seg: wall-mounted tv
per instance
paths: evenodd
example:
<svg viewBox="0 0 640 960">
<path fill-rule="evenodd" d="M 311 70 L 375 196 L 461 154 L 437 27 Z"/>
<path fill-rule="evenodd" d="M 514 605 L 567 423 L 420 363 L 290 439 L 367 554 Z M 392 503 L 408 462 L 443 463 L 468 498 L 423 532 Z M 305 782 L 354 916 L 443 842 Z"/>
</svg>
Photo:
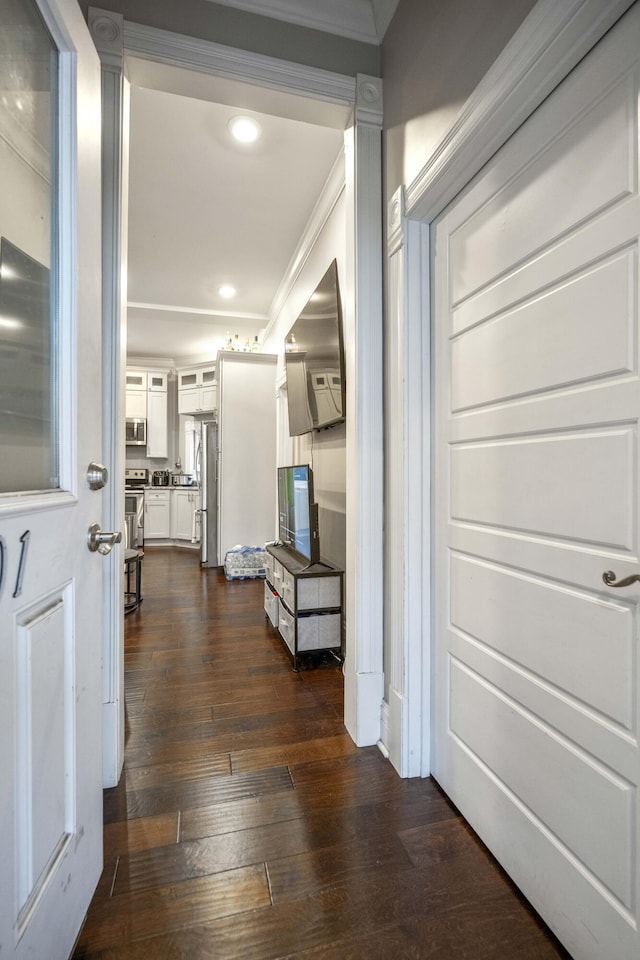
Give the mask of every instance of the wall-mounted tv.
<svg viewBox="0 0 640 960">
<path fill-rule="evenodd" d="M 317 506 L 314 501 L 312 470 L 307 464 L 278 468 L 278 506 L 279 518 L 278 537 L 280 542 L 304 562 L 311 564 L 319 562 L 320 552 L 318 529 L 318 515 Z"/>
<path fill-rule="evenodd" d="M 336 260 L 330 266 L 285 339 L 285 362 L 290 436 L 297 436 L 342 422 L 345 418 L 345 376 L 341 303 Z"/>
</svg>

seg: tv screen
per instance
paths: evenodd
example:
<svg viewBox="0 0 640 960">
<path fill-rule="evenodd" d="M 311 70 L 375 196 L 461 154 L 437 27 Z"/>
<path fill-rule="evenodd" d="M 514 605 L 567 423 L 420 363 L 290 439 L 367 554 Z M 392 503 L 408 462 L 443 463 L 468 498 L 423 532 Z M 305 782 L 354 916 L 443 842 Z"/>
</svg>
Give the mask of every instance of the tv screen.
<svg viewBox="0 0 640 960">
<path fill-rule="evenodd" d="M 278 468 L 278 496 L 279 526 L 278 535 L 280 542 L 309 564 L 319 562 L 319 543 L 317 523 L 317 506 L 314 502 L 312 472 L 308 464 Z"/>
<path fill-rule="evenodd" d="M 296 436 L 342 422 L 345 417 L 345 386 L 341 304 L 336 261 L 334 260 L 291 329 L 285 340 L 285 362 L 287 385 L 290 436 Z"/>
</svg>

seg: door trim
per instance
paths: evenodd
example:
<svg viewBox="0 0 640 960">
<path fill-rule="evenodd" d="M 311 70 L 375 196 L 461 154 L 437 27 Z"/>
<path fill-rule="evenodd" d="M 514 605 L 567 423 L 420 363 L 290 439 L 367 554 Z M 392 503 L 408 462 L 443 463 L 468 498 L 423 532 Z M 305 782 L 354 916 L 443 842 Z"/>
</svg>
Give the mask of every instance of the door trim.
<svg viewBox="0 0 640 960">
<path fill-rule="evenodd" d="M 126 58 L 171 67 L 179 66 L 214 77 L 220 76 L 291 95 L 291 99 L 312 98 L 324 111 L 325 122 L 346 125 L 345 175 L 349 209 L 347 220 L 347 248 L 349 252 L 345 321 L 352 334 L 353 347 L 347 355 L 351 415 L 347 427 L 347 524 L 351 552 L 347 557 L 347 657 L 345 665 L 345 725 L 359 747 L 379 741 L 383 687 L 382 615 L 383 571 L 382 517 L 383 513 L 382 444 L 382 264 L 381 169 L 382 81 L 363 75 L 350 77 L 124 21 L 117 13 L 90 7 L 89 18 L 92 33 L 103 58 L 103 71 L 118 71 L 118 50 L 121 58 L 120 76 L 126 104 L 128 83 L 122 75 Z M 112 622 L 105 640 L 105 660 L 110 676 L 104 680 L 115 709 L 105 711 L 105 742 L 116 752 L 105 760 L 106 787 L 117 783 L 123 760 L 121 735 L 115 728 L 122 716 L 122 642 Z M 104 320 L 104 336 L 113 361 L 111 376 L 118 379 L 124 368 L 124 310 L 115 308 L 116 297 Z M 113 247 L 118 229 L 126 236 L 126 225 L 121 224 L 122 194 L 111 185 L 104 199 L 105 246 Z M 125 106 L 119 118 L 112 112 L 111 129 L 103 129 L 106 151 L 116 165 L 126 149 Z M 105 406 L 105 430 L 108 436 L 118 429 L 115 404 Z M 117 284 L 112 260 L 103 281 L 113 290 Z M 116 357 L 120 356 L 120 372 L 116 368 Z"/>
<path fill-rule="evenodd" d="M 413 182 L 397 191 L 389 203 L 387 270 L 398 281 L 388 287 L 387 324 L 394 323 L 397 331 L 389 341 L 386 361 L 388 394 L 396 397 L 393 431 L 402 436 L 402 455 L 397 465 L 402 471 L 403 500 L 385 506 L 386 527 L 404 523 L 405 537 L 386 551 L 387 571 L 428 571 L 432 562 L 425 544 L 430 543 L 433 523 L 430 483 L 415 483 L 415 468 L 429 465 L 433 428 L 430 402 L 433 380 L 427 331 L 431 330 L 431 292 L 428 274 L 430 224 L 635 1 L 631 0 L 539 0 L 462 108 L 458 117 Z M 430 678 L 433 629 L 433 580 L 430 572 L 423 579 L 424 593 L 418 594 L 409 577 L 387 575 L 385 602 L 387 606 L 387 662 L 391 664 L 388 687 L 386 745 L 400 776 L 428 775 L 432 735 Z M 423 348 L 421 421 L 417 429 L 411 418 L 411 408 L 401 398 L 403 390 L 411 390 L 411 368 L 406 365 L 406 343 L 420 343 L 421 330 L 426 342 Z M 419 542 L 406 532 L 406 517 L 422 517 L 422 537 Z M 404 247 L 404 267 L 398 266 L 398 251 Z M 405 387 L 400 380 L 405 370 L 409 378 Z M 422 683 L 416 683 L 415 672 L 421 671 Z"/>
<path fill-rule="evenodd" d="M 232 79 L 273 90 L 278 90 L 313 99 L 352 107 L 355 102 L 356 88 L 355 78 L 291 62 L 140 24 L 124 21 L 124 46 L 126 55 L 172 66 L 179 66 L 214 76 Z"/>
</svg>

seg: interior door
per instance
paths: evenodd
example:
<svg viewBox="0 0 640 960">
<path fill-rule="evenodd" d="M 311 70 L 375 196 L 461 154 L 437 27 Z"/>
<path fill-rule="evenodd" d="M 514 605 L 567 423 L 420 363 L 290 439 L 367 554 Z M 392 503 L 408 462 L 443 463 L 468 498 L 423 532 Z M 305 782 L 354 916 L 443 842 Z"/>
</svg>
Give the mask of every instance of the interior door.
<svg viewBox="0 0 640 960">
<path fill-rule="evenodd" d="M 577 960 L 638 960 L 639 726 L 638 583 L 617 589 L 620 579 L 640 572 L 638 272 L 638 122 L 640 5 L 635 5 L 440 217 L 433 228 L 435 396 L 435 599 L 434 772 L 438 781 Z M 613 570 L 613 585 L 602 579 Z"/>
<path fill-rule="evenodd" d="M 101 598 L 102 556 L 87 549 L 87 528 L 101 517 L 101 494 L 87 483 L 88 464 L 101 455 L 100 144 L 100 66 L 76 0 L 4 0 L 0 6 L 1 87 L 0 108 L 0 447 L 0 829 L 3 853 L 0 862 L 0 956 L 10 958 L 34 957 L 67 960 L 101 870 Z"/>
</svg>

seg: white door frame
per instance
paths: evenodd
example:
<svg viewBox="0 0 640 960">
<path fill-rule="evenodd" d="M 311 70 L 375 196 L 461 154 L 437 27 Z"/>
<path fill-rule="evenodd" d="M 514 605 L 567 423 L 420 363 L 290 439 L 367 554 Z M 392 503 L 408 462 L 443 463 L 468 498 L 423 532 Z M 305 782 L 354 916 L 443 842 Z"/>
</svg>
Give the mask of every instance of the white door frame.
<svg viewBox="0 0 640 960">
<path fill-rule="evenodd" d="M 124 21 L 121 15 L 90 7 L 89 26 L 103 63 L 104 265 L 103 335 L 109 385 L 104 397 L 105 435 L 112 438 L 106 461 L 112 468 L 116 486 L 123 474 L 124 448 L 121 434 L 126 332 L 126 293 L 121 284 L 121 262 L 126 262 L 126 157 L 128 142 L 128 84 L 125 78 L 125 55 L 232 79 L 350 108 L 353 122 L 345 134 L 348 265 L 346 284 L 345 337 L 349 404 L 346 435 L 347 477 L 347 559 L 345 579 L 347 640 L 345 667 L 345 725 L 358 746 L 379 742 L 383 693 L 383 637 L 382 311 L 381 131 L 382 127 L 382 87 L 380 79 L 366 76 L 348 77 Z M 124 743 L 122 592 L 120 573 L 110 568 L 105 617 L 104 682 L 105 787 L 117 784 L 122 766 Z M 124 505 L 114 498 L 108 508 L 121 517 Z"/>
<path fill-rule="evenodd" d="M 393 498 L 386 498 L 385 529 L 404 531 L 389 542 L 385 555 L 389 572 L 385 585 L 385 604 L 387 609 L 388 689 L 383 711 L 383 736 L 391 761 L 402 776 L 427 776 L 430 771 L 431 724 L 432 600 L 431 554 L 433 506 L 430 495 L 432 418 L 430 400 L 433 380 L 430 353 L 431 308 L 429 230 L 432 222 L 632 4 L 634 0 L 539 0 L 463 107 L 454 123 L 413 183 L 397 191 L 388 207 L 387 388 L 387 422 L 395 425 L 394 461 L 400 473 Z"/>
</svg>

